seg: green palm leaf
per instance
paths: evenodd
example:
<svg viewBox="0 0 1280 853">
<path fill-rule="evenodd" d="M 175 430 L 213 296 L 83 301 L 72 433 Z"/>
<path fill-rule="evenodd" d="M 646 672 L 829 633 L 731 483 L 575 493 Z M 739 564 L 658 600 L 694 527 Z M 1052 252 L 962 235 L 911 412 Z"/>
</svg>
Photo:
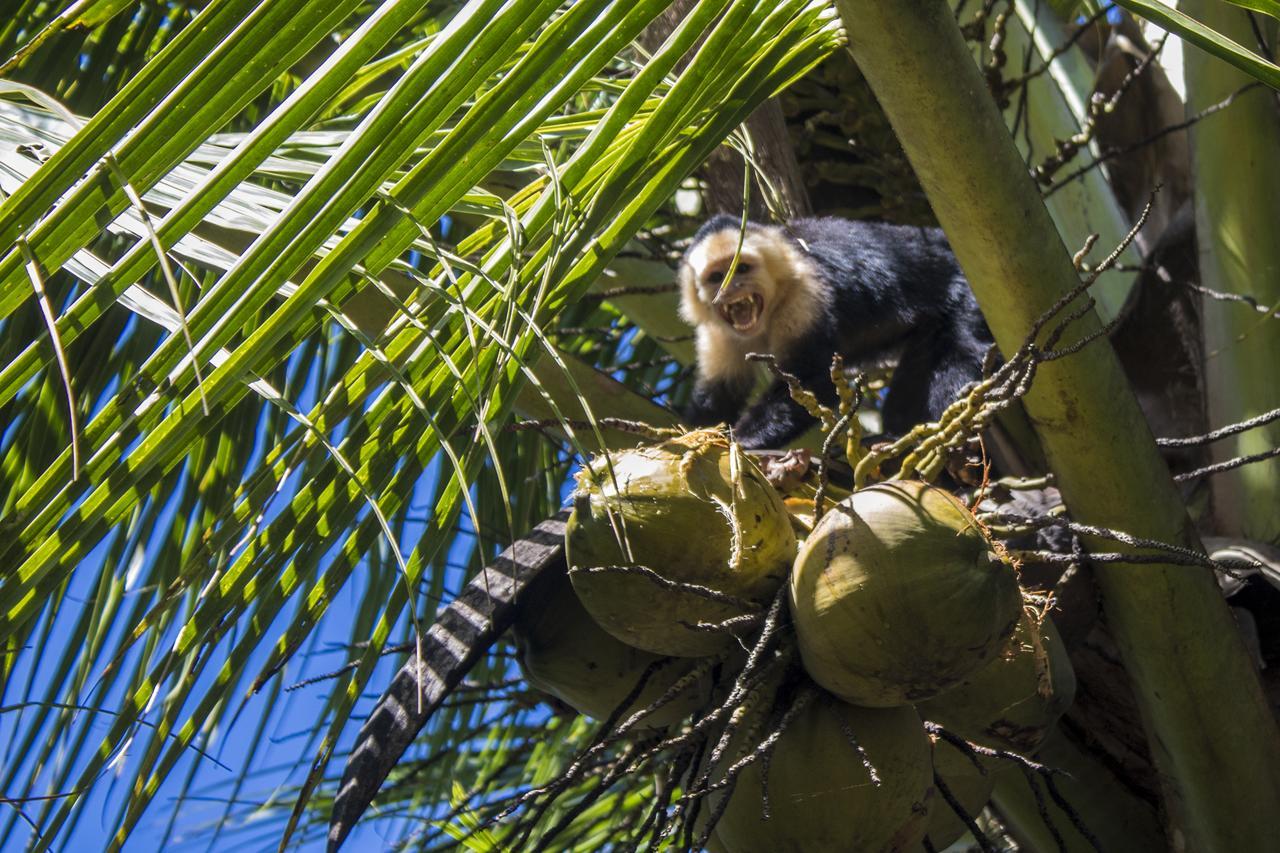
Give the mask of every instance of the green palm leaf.
<svg viewBox="0 0 1280 853">
<path fill-rule="evenodd" d="M 202 797 L 199 769 L 232 729 L 263 730 L 288 698 L 279 679 L 306 660 L 338 596 L 353 595 L 350 667 L 322 685 L 322 710 L 295 743 L 297 781 L 267 801 L 276 844 L 318 830 L 307 801 L 322 809 L 347 722 L 391 639 L 426 617 L 466 570 L 554 506 L 570 460 L 537 435 L 501 431 L 522 394 L 563 416 L 566 400 L 592 415 L 589 401 L 552 333 L 561 316 L 608 316 L 578 301 L 684 178 L 756 106 L 840 43 L 834 16 L 820 4 L 704 1 L 647 64 L 628 47 L 666 3 L 477 0 L 435 15 L 421 2 L 214 2 L 160 43 L 137 44 L 138 70 L 98 104 L 69 99 L 75 76 L 42 78 L 45 90 L 88 109 L 82 126 L 17 94 L 0 101 L 0 320 L 4 325 L 0 402 L 5 415 L 2 549 L 12 568 L 0 581 L 8 690 L 23 697 L 13 731 L 28 760 L 5 763 L 4 785 L 39 831 L 39 849 L 72 837 L 92 795 L 114 775 L 127 790 L 106 816 L 119 847 L 167 789 L 182 803 Z M 565 752 L 528 751 L 543 731 L 518 713 L 485 730 L 485 747 L 434 770 L 415 798 L 446 815 L 450 773 L 472 782 L 455 815 L 427 835 L 463 831 L 477 795 L 546 773 Z M 82 37 L 56 18 L 47 34 L 16 44 L 33 28 L 1 30 L 16 73 Z M 637 795 L 623 791 L 582 812 L 582 845 L 617 831 L 616 805 Z M 477 726 L 476 708 L 443 712 L 423 739 L 427 754 L 440 752 L 457 728 Z M 211 822 L 234 826 L 255 774 L 237 769 Z M 65 348 L 79 424 L 76 460 L 52 341 Z M 52 323 L 33 310 L 33 268 L 47 285 Z M 455 247 L 441 241 L 439 222 L 449 216 L 466 237 Z M 707 40 L 678 77 L 672 69 L 705 32 Z M 83 639 L 45 659 L 64 629 Z M 165 837 L 185 828 L 173 804 Z M 236 764 L 246 769 L 266 747 L 254 745 Z M 485 669 L 500 679 L 507 665 L 500 656 Z"/>
</svg>

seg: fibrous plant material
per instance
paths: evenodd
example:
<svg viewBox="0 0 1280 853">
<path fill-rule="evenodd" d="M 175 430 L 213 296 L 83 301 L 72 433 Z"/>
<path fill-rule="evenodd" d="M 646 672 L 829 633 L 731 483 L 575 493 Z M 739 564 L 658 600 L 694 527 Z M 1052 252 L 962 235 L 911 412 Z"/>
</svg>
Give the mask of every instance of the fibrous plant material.
<svg viewBox="0 0 1280 853">
<path fill-rule="evenodd" d="M 971 830 L 969 824 L 982 810 L 990 799 L 995 785 L 995 774 L 998 764 L 990 760 L 978 764 L 954 746 L 941 739 L 933 739 L 933 765 L 935 776 L 935 785 L 939 790 L 931 809 L 925 841 L 914 849 L 922 852 L 929 849 L 943 851 Z M 946 787 L 946 797 L 942 793 L 941 787 Z"/>
<path fill-rule="evenodd" d="M 930 809 L 938 805 L 933 791 L 930 743 L 913 708 L 872 709 L 853 707 L 824 694 L 809 702 L 782 731 L 766 762 L 754 761 L 741 771 L 715 832 L 729 853 L 811 853 L 815 851 L 906 851 L 919 844 L 928 826 Z M 768 808 L 762 806 L 766 782 Z"/>
<path fill-rule="evenodd" d="M 816 682 L 847 701 L 867 707 L 887 707 L 925 700 L 957 684 L 1002 650 L 1021 614 L 1021 597 L 1013 567 L 999 556 L 968 510 L 948 492 L 916 481 L 894 481 L 859 490 L 825 515 L 801 548 L 791 580 L 791 603 L 803 664 Z"/>
<path fill-rule="evenodd" d="M 585 608 L 600 625 L 623 642 L 657 654 L 695 656 L 715 653 L 731 643 L 734 629 L 755 625 L 785 576 L 796 549 L 796 540 L 781 499 L 753 462 L 718 430 L 700 430 L 657 444 L 601 455 L 578 472 L 573 512 L 565 538 L 572 582 Z"/>
<path fill-rule="evenodd" d="M 1076 683 L 1074 671 L 1059 633 L 1049 617 L 1039 618 L 1024 611 L 1008 649 L 966 679 L 961 685 L 917 706 L 924 717 L 975 743 L 993 748 L 1026 753 L 1036 749 L 1074 698 Z"/>
<path fill-rule="evenodd" d="M 624 644 L 600 627 L 581 604 L 566 574 L 561 574 L 547 585 L 542 595 L 523 610 L 512 630 L 521 668 L 529 685 L 552 695 L 592 719 L 607 720 L 629 696 L 642 678 L 646 680 L 635 699 L 622 711 L 623 718 L 652 705 L 695 667 L 692 659 L 665 658 Z M 703 672 L 690 678 L 689 686 L 645 718 L 645 725 L 657 728 L 673 724 L 710 700 L 711 678 Z"/>
</svg>

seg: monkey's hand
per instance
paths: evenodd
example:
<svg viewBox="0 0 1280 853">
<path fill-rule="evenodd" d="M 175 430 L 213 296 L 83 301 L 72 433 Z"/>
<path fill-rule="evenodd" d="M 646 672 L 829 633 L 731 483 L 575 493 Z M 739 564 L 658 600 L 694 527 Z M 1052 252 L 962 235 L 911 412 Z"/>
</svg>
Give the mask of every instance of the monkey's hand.
<svg viewBox="0 0 1280 853">
<path fill-rule="evenodd" d="M 809 450 L 800 448 L 791 450 L 779 455 L 769 454 L 756 456 L 755 458 L 766 478 L 775 488 L 784 493 L 796 491 L 809 475 L 812 468 L 812 456 Z"/>
<path fill-rule="evenodd" d="M 944 466 L 948 474 L 959 484 L 970 487 L 976 487 L 982 484 L 985 477 L 985 460 L 979 448 L 975 448 L 971 443 L 947 451 Z"/>
</svg>

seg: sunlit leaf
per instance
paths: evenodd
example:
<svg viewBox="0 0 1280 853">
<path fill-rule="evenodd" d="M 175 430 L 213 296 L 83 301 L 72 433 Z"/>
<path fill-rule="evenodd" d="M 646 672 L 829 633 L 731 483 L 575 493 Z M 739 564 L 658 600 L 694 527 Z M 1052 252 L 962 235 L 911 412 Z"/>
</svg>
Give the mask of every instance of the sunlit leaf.
<svg viewBox="0 0 1280 853">
<path fill-rule="evenodd" d="M 1253 78 L 1276 89 L 1280 89 L 1280 67 L 1265 58 L 1170 6 L 1156 0 L 1116 0 L 1116 4 L 1177 35 L 1203 50 L 1233 65 Z M 1266 5 L 1274 8 L 1277 4 L 1269 1 Z"/>
</svg>

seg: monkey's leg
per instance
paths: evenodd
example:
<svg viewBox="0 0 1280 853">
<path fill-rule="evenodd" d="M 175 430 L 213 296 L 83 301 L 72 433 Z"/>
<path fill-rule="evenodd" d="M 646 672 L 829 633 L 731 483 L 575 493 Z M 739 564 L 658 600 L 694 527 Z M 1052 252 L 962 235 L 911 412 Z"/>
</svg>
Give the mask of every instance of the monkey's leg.
<svg viewBox="0 0 1280 853">
<path fill-rule="evenodd" d="M 506 549 L 496 560 L 470 581 L 461 593 L 441 612 L 423 638 L 421 659 L 412 654 L 386 689 L 360 731 L 344 772 L 331 812 L 328 850 L 337 851 L 388 775 L 427 721 L 494 643 L 513 624 L 520 607 L 539 578 L 552 574 L 564 564 L 563 540 L 568 511 L 563 509 Z"/>
</svg>

